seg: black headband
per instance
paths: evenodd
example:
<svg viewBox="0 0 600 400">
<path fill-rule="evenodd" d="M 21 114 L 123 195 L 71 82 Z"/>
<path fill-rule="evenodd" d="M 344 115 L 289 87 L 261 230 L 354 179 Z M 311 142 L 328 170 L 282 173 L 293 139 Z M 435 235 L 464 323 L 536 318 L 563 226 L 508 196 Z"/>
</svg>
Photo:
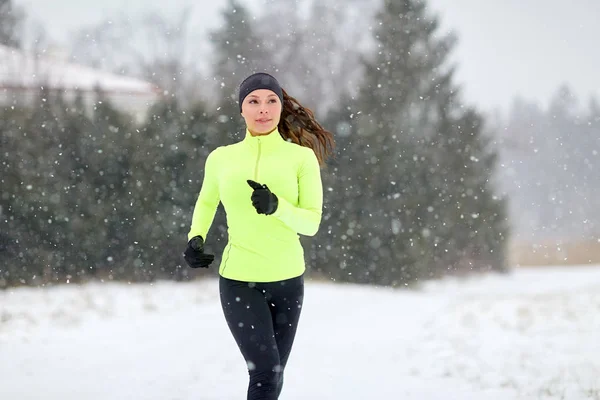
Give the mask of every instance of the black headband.
<svg viewBox="0 0 600 400">
<path fill-rule="evenodd" d="M 253 91 L 259 89 L 267 89 L 273 91 L 279 98 L 283 105 L 283 92 L 277 80 L 272 76 L 266 73 L 256 73 L 251 75 L 242 82 L 239 89 L 239 101 L 240 113 L 242 109 L 242 103 L 245 98 L 249 94 Z"/>
</svg>

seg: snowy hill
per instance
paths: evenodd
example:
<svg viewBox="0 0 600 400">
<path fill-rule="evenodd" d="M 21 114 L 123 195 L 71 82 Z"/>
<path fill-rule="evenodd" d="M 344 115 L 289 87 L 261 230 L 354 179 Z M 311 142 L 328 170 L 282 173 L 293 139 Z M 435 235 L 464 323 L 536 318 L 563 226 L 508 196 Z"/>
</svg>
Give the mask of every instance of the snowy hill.
<svg viewBox="0 0 600 400">
<path fill-rule="evenodd" d="M 513 274 L 474 277 L 461 281 L 451 279 L 426 283 L 420 290 L 408 291 L 307 281 L 305 305 L 296 343 L 288 367 L 282 399 L 420 399 L 487 399 L 600 399 L 600 267 L 517 269 Z M 94 284 L 43 289 L 22 288 L 0 292 L 0 399 L 12 400 L 47 399 L 226 400 L 245 399 L 246 373 L 244 363 L 228 331 L 218 302 L 217 281 L 210 280 L 190 283 L 161 282 L 156 284 Z"/>
</svg>

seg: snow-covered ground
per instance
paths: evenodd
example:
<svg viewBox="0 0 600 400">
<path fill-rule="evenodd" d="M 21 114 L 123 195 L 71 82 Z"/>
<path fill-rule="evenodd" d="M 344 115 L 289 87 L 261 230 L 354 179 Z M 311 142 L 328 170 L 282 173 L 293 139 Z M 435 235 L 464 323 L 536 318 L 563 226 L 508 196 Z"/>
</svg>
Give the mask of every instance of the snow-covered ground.
<svg viewBox="0 0 600 400">
<path fill-rule="evenodd" d="M 407 399 L 487 399 L 600 399 L 600 267 L 518 269 L 506 276 L 491 275 L 431 282 L 414 291 L 307 282 L 305 304 L 297 339 L 286 372 L 286 380 L 282 400 L 319 399 L 373 399 L 384 400 Z M 119 400 L 239 400 L 244 399 L 247 381 L 246 367 L 227 329 L 217 296 L 216 280 L 187 283 L 162 282 L 153 285 L 97 284 L 40 289 L 24 288 L 0 292 L 0 399 L 5 400 Z"/>
</svg>

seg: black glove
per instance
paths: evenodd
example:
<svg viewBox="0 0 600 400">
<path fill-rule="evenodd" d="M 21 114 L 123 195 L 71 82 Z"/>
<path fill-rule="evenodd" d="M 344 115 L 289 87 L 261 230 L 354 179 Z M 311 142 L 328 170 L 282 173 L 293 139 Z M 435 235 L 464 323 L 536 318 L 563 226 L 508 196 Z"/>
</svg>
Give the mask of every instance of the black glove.
<svg viewBox="0 0 600 400">
<path fill-rule="evenodd" d="M 187 247 L 184 253 L 184 258 L 185 260 L 191 268 L 206 268 L 213 262 L 214 258 L 214 254 L 204 254 L 204 239 L 200 236 L 196 236 L 188 241 Z"/>
<path fill-rule="evenodd" d="M 251 180 L 247 180 L 250 187 L 254 189 L 251 198 L 254 207 L 255 207 L 258 214 L 264 214 L 268 215 L 273 214 L 277 210 L 278 204 L 278 199 L 276 195 L 270 191 L 266 184 L 260 184 L 257 182 Z"/>
</svg>

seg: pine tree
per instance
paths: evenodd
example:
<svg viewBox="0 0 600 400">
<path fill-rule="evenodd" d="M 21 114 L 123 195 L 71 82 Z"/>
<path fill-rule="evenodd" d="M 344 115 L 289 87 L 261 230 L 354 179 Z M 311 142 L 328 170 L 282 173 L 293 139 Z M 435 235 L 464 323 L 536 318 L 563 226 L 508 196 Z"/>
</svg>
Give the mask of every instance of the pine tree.
<svg viewBox="0 0 600 400">
<path fill-rule="evenodd" d="M 246 76 L 267 69 L 271 64 L 268 52 L 264 49 L 261 39 L 254 31 L 252 25 L 252 17 L 245 7 L 237 0 L 229 0 L 222 14 L 223 20 L 223 25 L 211 34 L 211 41 L 214 47 L 216 61 L 213 66 L 218 88 L 218 95 L 217 120 L 219 124 L 219 129 L 228 134 L 233 135 L 241 130 L 242 124 L 237 97 L 239 85 Z"/>
<path fill-rule="evenodd" d="M 26 131 L 28 118 L 30 114 L 28 110 L 10 107 L 0 107 L 0 114 L 0 175 L 0 185 L 2 189 L 0 197 L 0 288 L 25 282 L 20 282 L 23 272 L 22 266 L 29 262 L 36 262 L 35 257 L 29 257 L 31 253 L 21 251 L 28 244 L 35 243 L 35 241 L 29 241 L 28 216 L 30 211 L 24 198 L 33 188 L 27 180 L 30 159 L 39 155 L 35 153 L 34 138 Z"/>
<path fill-rule="evenodd" d="M 356 158 L 350 181 L 350 191 L 356 194 L 352 208 L 355 214 L 348 219 L 350 231 L 354 234 L 348 239 L 350 251 L 354 253 L 351 266 L 353 279 L 401 284 L 423 275 L 414 269 L 425 254 L 423 217 L 427 214 L 428 195 L 426 181 L 428 164 L 424 156 L 423 142 L 432 128 L 426 124 L 429 109 L 425 104 L 430 97 L 439 78 L 436 68 L 443 62 L 453 38 L 449 37 L 437 41 L 430 37 L 436 27 L 436 21 L 425 17 L 425 4 L 413 1 L 383 1 L 383 7 L 376 16 L 374 35 L 377 51 L 373 58 L 365 60 L 365 77 L 357 99 L 355 130 L 352 139 L 352 149 Z"/>
<path fill-rule="evenodd" d="M 0 45 L 4 45 L 16 48 L 20 48 L 22 43 L 21 32 L 21 26 L 23 21 L 24 15 L 21 9 L 15 6 L 14 2 L 11 0 L 0 0 Z"/>
<path fill-rule="evenodd" d="M 53 92 L 44 87 L 34 96 L 31 108 L 17 108 L 4 111 L 7 122 L 2 136 L 7 150 L 3 164 L 6 174 L 3 179 L 3 211 L 6 228 L 9 237 L 8 254 L 18 255 L 13 258 L 8 258 L 5 265 L 9 272 L 8 282 L 29 284 L 59 272 L 69 273 L 73 271 L 65 264 L 63 254 L 57 250 L 62 248 L 62 229 L 66 215 L 61 205 L 63 185 L 62 178 L 58 172 L 64 159 L 60 135 L 64 131 L 63 118 L 66 107 L 60 92 Z"/>
<path fill-rule="evenodd" d="M 497 154 L 491 146 L 490 136 L 484 132 L 484 121 L 474 108 L 465 108 L 459 113 L 454 112 L 458 106 L 455 93 L 446 92 L 444 97 L 440 91 L 438 106 L 439 124 L 435 135 L 429 140 L 429 151 L 432 162 L 428 184 L 437 194 L 430 203 L 431 210 L 427 224 L 435 235 L 429 245 L 431 250 L 429 259 L 435 276 L 445 272 L 467 272 L 493 269 L 501 272 L 506 269 L 506 246 L 509 232 L 506 199 L 500 198 L 495 180 L 495 171 L 497 160 Z"/>
<path fill-rule="evenodd" d="M 446 243 L 459 225 L 460 217 L 438 204 L 449 201 L 452 182 L 464 182 L 461 191 L 482 191 L 479 179 L 486 180 L 493 171 L 493 164 L 470 169 L 468 179 L 459 177 L 465 158 L 478 157 L 481 124 L 477 113 L 465 113 L 451 94 L 457 92 L 452 83 L 453 69 L 447 65 L 447 58 L 455 42 L 454 35 L 440 36 L 437 31 L 439 24 L 437 17 L 428 15 L 425 2 L 417 0 L 385 0 L 374 24 L 375 55 L 365 58 L 365 76 L 355 106 L 355 118 L 349 148 L 353 155 L 353 164 L 338 172 L 337 179 L 346 182 L 346 194 L 353 198 L 347 218 L 336 234 L 346 250 L 345 279 L 391 285 L 409 284 L 418 279 L 437 276 L 454 267 L 443 253 L 449 251 L 459 255 L 451 261 L 457 265 L 465 247 L 471 243 L 448 247 Z M 457 128 L 457 124 L 466 124 L 474 143 L 459 139 L 465 128 Z M 456 143 L 458 155 L 442 144 Z M 472 225 L 467 225 L 460 234 L 469 236 Z M 478 196 L 477 206 L 486 207 Z M 504 220 L 503 214 L 499 211 L 498 220 Z M 439 168 L 448 169 L 445 174 Z"/>
</svg>

